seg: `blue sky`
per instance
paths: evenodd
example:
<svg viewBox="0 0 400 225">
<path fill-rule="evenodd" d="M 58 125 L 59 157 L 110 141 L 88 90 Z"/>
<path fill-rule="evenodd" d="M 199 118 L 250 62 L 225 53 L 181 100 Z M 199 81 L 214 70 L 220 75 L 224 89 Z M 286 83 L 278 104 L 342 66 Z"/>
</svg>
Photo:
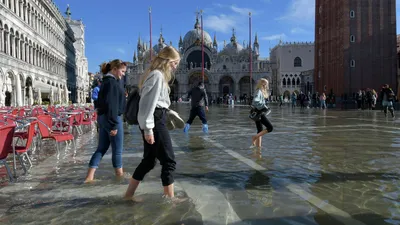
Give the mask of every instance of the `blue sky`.
<svg viewBox="0 0 400 225">
<path fill-rule="evenodd" d="M 269 48 L 275 46 L 281 37 L 283 41 L 314 41 L 314 22 L 315 0 L 234 0 L 226 1 L 204 0 L 200 1 L 174 0 L 165 1 L 157 0 L 138 1 L 134 0 L 98 0 L 94 1 L 88 0 L 53 0 L 62 12 L 66 11 L 67 4 L 70 4 L 73 19 L 82 19 L 85 25 L 86 33 L 86 55 L 89 60 L 89 72 L 97 72 L 101 62 L 117 58 L 127 61 L 132 61 L 133 55 L 139 35 L 146 41 L 150 41 L 148 9 L 151 5 L 152 11 L 152 39 L 153 45 L 157 42 L 161 28 L 167 44 L 171 41 L 173 45 L 177 47 L 180 35 L 184 36 L 194 26 L 197 8 L 203 10 L 204 29 L 213 37 L 216 33 L 220 50 L 223 45 L 223 40 L 229 41 L 232 34 L 232 28 L 235 28 L 238 43 L 248 42 L 249 37 L 248 12 L 252 11 L 252 43 L 256 32 L 259 38 L 261 57 L 269 57 Z M 400 0 L 398 0 L 396 8 L 399 19 Z M 398 22 L 398 31 L 400 26 Z"/>
</svg>

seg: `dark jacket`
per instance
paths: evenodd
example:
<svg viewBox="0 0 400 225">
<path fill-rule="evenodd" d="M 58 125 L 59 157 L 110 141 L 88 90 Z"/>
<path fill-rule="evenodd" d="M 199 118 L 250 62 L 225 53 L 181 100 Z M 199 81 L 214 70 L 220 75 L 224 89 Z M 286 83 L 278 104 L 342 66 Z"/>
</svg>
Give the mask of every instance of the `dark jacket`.
<svg viewBox="0 0 400 225">
<path fill-rule="evenodd" d="M 390 88 L 382 88 L 381 91 L 380 95 L 381 101 L 384 99 L 384 95 L 386 95 L 387 99 L 387 101 L 393 101 L 394 99 L 395 94 L 394 93 L 392 89 Z"/>
<path fill-rule="evenodd" d="M 195 87 L 191 89 L 188 94 L 188 98 L 191 98 L 191 104 L 192 108 L 200 107 L 204 106 L 208 106 L 208 99 L 205 88 L 197 87 Z"/>
<path fill-rule="evenodd" d="M 106 127 L 112 130 L 117 129 L 118 120 L 118 116 L 122 115 L 124 111 L 125 105 L 125 96 L 124 91 L 120 84 L 119 80 L 117 80 L 112 74 L 108 74 L 103 77 L 103 82 L 101 85 L 97 101 L 98 113 L 99 116 L 106 115 L 108 124 L 105 124 Z"/>
</svg>

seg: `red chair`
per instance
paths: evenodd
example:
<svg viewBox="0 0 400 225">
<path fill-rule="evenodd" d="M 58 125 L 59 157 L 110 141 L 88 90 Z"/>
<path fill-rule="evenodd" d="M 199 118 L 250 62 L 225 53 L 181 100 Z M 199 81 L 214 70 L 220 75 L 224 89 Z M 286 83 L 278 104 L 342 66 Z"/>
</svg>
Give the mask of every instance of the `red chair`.
<svg viewBox="0 0 400 225">
<path fill-rule="evenodd" d="M 18 143 L 18 139 L 15 143 L 13 147 L 15 148 L 13 149 L 14 148 L 9 149 L 9 153 L 13 153 L 15 152 L 18 157 L 18 159 L 20 162 L 20 163 L 24 170 L 25 174 L 26 174 L 28 170 L 32 167 L 32 163 L 27 153 L 30 148 L 33 141 L 33 138 L 35 134 L 35 127 L 37 123 L 37 121 L 33 121 L 31 122 L 26 124 L 25 126 L 28 126 L 28 128 L 25 145 L 21 146 L 16 146 L 16 143 Z M 24 163 L 23 158 L 25 156 L 29 164 L 29 168 L 27 169 Z M 22 139 L 24 138 L 16 135 L 17 138 Z"/>
<path fill-rule="evenodd" d="M 53 132 L 51 128 L 53 123 L 52 118 L 51 116 L 47 115 L 39 115 L 38 117 L 37 115 L 39 130 L 41 135 L 41 139 L 51 139 L 55 140 L 57 151 L 59 151 L 59 142 L 64 142 L 71 141 L 74 146 L 75 151 L 76 149 L 76 144 L 74 138 L 74 137 L 71 133 L 65 132 Z"/>
<path fill-rule="evenodd" d="M 13 181 L 13 176 L 10 169 L 7 164 L 6 160 L 9 153 L 9 149 L 12 149 L 13 138 L 16 125 L 15 123 L 11 122 L 6 125 L 0 125 L 0 162 L 3 163 L 6 168 L 7 172 L 8 175 L 11 182 Z"/>
</svg>

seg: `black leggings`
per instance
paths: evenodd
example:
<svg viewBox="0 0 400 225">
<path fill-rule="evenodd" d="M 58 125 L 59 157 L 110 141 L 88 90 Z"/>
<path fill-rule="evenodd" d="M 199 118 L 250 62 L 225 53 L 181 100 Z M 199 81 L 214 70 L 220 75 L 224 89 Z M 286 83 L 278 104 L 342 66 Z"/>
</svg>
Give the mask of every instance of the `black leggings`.
<svg viewBox="0 0 400 225">
<path fill-rule="evenodd" d="M 260 121 L 256 121 L 255 123 L 257 128 L 257 133 L 261 132 L 263 129 L 263 125 L 265 126 L 267 131 L 268 131 L 268 133 L 272 132 L 273 128 L 272 124 L 271 123 L 265 115 L 264 112 L 261 116 L 261 117 Z"/>
<path fill-rule="evenodd" d="M 159 160 L 162 167 L 161 172 L 161 178 L 163 186 L 167 186 L 174 183 L 174 179 L 173 174 L 175 170 L 176 166 L 174 151 L 173 152 L 172 144 L 168 129 L 166 127 L 166 109 L 156 109 L 154 114 L 154 118 L 155 126 L 153 129 L 155 143 L 151 145 L 147 143 L 144 137 L 144 133 L 142 129 L 142 136 L 144 144 L 144 149 L 143 158 L 141 162 L 136 169 L 132 177 L 136 180 L 141 181 L 148 172 L 153 169 L 156 164 L 156 159 Z"/>
</svg>

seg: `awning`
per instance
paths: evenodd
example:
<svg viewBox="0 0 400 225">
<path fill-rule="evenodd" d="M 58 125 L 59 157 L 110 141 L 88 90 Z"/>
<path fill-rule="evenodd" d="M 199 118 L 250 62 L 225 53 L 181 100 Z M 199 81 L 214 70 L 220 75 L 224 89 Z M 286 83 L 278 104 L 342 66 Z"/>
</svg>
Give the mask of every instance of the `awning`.
<svg viewBox="0 0 400 225">
<path fill-rule="evenodd" d="M 33 82 L 33 87 L 36 92 L 39 87 L 41 91 L 41 93 L 50 93 L 50 87 L 52 87 L 51 85 L 44 83 L 43 83 L 39 81 L 35 81 L 37 82 Z M 57 87 L 53 87 L 53 92 L 56 88 Z"/>
</svg>

